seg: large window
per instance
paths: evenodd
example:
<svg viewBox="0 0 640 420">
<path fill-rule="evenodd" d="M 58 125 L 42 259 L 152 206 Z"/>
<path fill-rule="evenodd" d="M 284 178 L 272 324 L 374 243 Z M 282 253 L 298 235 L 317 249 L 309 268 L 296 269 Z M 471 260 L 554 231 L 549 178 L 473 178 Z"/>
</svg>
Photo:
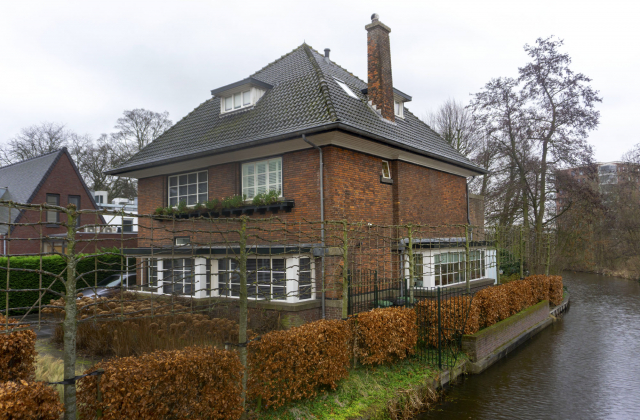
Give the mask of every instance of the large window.
<svg viewBox="0 0 640 420">
<path fill-rule="evenodd" d="M 466 281 L 466 254 L 463 252 L 449 252 L 434 255 L 435 281 L 435 286 L 444 286 L 464 282 Z M 470 251 L 469 258 L 470 260 L 468 269 L 469 271 L 470 280 L 478 279 L 485 276 L 485 252 L 480 250 Z"/>
<path fill-rule="evenodd" d="M 424 263 L 424 256 L 418 252 L 413 255 L 414 259 L 414 285 L 417 287 L 423 287 L 424 267 L 423 269 Z"/>
<path fill-rule="evenodd" d="M 234 259 L 226 258 L 218 261 L 219 283 L 219 296 L 231 296 L 238 297 L 240 289 L 240 274 L 238 268 L 237 261 Z"/>
<path fill-rule="evenodd" d="M 253 105 L 261 98 L 264 93 L 263 90 L 255 88 L 249 88 L 249 89 L 221 98 L 221 112 L 225 113 L 240 109 L 249 107 Z"/>
<path fill-rule="evenodd" d="M 143 277 L 142 284 L 143 288 L 154 288 L 157 286 L 158 274 L 158 261 L 155 257 L 150 259 L 146 259 L 143 268 Z"/>
<path fill-rule="evenodd" d="M 298 273 L 298 300 L 311 299 L 313 296 L 312 271 L 311 258 L 300 258 L 300 263 Z"/>
<path fill-rule="evenodd" d="M 242 164 L 242 193 L 250 199 L 259 194 L 268 192 L 272 190 L 277 191 L 281 196 L 282 192 L 282 158 L 275 158 L 273 159 Z"/>
<path fill-rule="evenodd" d="M 59 206 L 60 204 L 60 194 L 46 194 L 46 204 L 50 205 Z M 59 223 L 59 212 L 54 210 L 48 210 L 46 214 L 47 223 Z"/>
<path fill-rule="evenodd" d="M 181 201 L 185 201 L 187 205 L 192 206 L 198 203 L 205 203 L 208 199 L 207 191 L 208 191 L 207 171 L 201 171 L 171 176 L 169 178 L 169 206 L 173 207 L 178 205 Z"/>
<path fill-rule="evenodd" d="M 169 259 L 163 260 L 163 293 L 168 294 L 191 294 L 195 292 L 194 275 L 194 268 L 193 259 L 186 258 L 184 259 Z"/>
<path fill-rule="evenodd" d="M 248 296 L 260 299 L 264 299 L 285 300 L 287 291 L 286 284 L 286 266 L 284 258 L 262 258 L 258 259 L 247 259 L 247 282 Z"/>
</svg>

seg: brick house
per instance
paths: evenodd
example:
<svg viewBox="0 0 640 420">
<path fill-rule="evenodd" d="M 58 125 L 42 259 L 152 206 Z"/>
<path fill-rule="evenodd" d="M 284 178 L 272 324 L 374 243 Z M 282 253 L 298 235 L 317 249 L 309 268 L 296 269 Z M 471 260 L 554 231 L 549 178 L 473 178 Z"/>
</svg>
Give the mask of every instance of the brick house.
<svg viewBox="0 0 640 420">
<path fill-rule="evenodd" d="M 449 145 L 405 106 L 413 98 L 392 86 L 389 28 L 374 15 L 371 23 L 365 27 L 368 35 L 368 84 L 330 60 L 329 48 L 323 56 L 305 43 L 246 78 L 211 91 L 212 96 L 128 161 L 108 173 L 138 178 L 139 214 L 152 214 L 158 207 L 175 206 L 182 200 L 190 206 L 213 199 L 244 194 L 248 200 L 261 193 L 277 190 L 280 201 L 278 217 L 290 225 L 307 221 L 345 220 L 383 226 L 413 224 L 438 225 L 484 224 L 482 197 L 468 195 L 467 178 L 485 173 Z M 198 255 L 212 255 L 207 236 L 194 234 L 185 238 L 170 229 L 159 229 L 163 222 L 140 218 L 140 231 L 154 231 L 153 238 L 140 236 L 140 248 L 128 252 L 143 255 L 152 248 L 155 257 L 139 278 L 154 284 L 167 276 L 184 276 L 186 266 L 193 283 L 180 285 L 177 294 L 197 290 L 196 296 L 238 296 L 228 275 L 234 262 L 214 257 L 207 259 Z M 337 316 L 331 309 L 339 306 L 340 290 L 320 292 L 320 280 L 330 264 L 326 251 L 330 246 L 323 238 L 303 251 L 287 253 L 284 246 L 278 258 L 264 259 L 271 288 L 262 302 L 265 307 L 304 311 L 301 318 L 308 319 Z M 424 253 L 424 286 L 450 284 L 429 270 L 426 259 L 436 258 L 427 248 Z M 385 270 L 402 277 L 400 263 L 394 255 Z M 282 295 L 274 273 L 294 280 Z M 176 247 L 181 243 L 192 245 L 185 258 L 175 259 Z M 202 290 L 205 283 L 213 289 L 212 293 Z M 204 221 L 190 222 L 207 229 Z M 488 276 L 483 267 L 477 279 Z M 268 208 L 264 217 L 272 215 Z M 319 252 L 314 247 L 326 249 Z"/>
<path fill-rule="evenodd" d="M 65 207 L 70 204 L 75 204 L 79 209 L 98 210 L 97 205 L 66 148 L 0 168 L 0 200 L 26 204 L 47 204 Z M 12 209 L 3 205 L 0 209 L 0 250 L 2 255 L 35 255 L 41 253 L 61 253 L 65 250 L 67 229 L 63 224 L 66 220 L 66 215 L 55 211 L 37 211 Z M 79 219 L 79 241 L 76 246 L 76 252 L 95 252 L 96 248 L 108 247 L 137 246 L 136 235 L 126 235 L 102 233 L 96 234 L 84 233 L 83 225 L 104 224 L 104 218 L 89 214 L 80 214 Z M 10 232 L 8 223 L 27 224 L 31 225 L 12 226 Z"/>
</svg>

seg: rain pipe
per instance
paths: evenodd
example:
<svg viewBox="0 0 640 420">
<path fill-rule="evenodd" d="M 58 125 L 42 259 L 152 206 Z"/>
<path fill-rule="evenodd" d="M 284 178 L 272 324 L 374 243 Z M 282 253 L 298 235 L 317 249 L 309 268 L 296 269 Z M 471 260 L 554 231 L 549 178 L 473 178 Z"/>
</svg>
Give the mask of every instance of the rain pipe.
<svg viewBox="0 0 640 420">
<path fill-rule="evenodd" d="M 305 134 L 302 134 L 302 139 L 311 146 L 319 151 L 319 166 L 320 188 L 320 206 L 321 228 L 321 244 L 322 248 L 321 267 L 321 287 L 322 315 L 322 319 L 326 319 L 325 298 L 325 233 L 324 200 L 323 177 L 323 154 L 322 149 L 307 139 Z"/>
</svg>

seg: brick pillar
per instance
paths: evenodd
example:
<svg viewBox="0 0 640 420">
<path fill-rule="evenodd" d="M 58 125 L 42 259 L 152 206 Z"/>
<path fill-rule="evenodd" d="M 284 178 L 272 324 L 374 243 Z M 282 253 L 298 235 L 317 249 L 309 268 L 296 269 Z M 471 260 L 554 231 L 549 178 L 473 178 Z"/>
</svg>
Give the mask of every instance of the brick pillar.
<svg viewBox="0 0 640 420">
<path fill-rule="evenodd" d="M 372 17 L 372 22 L 364 27 L 368 33 L 368 95 L 369 99 L 376 108 L 381 111 L 381 115 L 388 120 L 395 121 L 393 88 L 391 60 L 390 55 L 390 37 L 389 39 L 390 28 L 379 21 L 379 16 L 375 13 Z"/>
</svg>

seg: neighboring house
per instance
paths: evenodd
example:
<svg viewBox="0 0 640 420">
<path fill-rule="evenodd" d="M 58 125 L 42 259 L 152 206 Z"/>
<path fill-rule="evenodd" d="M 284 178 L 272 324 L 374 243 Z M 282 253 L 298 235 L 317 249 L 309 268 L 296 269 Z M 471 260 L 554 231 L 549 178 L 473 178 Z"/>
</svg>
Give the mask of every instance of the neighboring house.
<svg viewBox="0 0 640 420">
<path fill-rule="evenodd" d="M 287 222 L 320 221 L 323 209 L 325 220 L 363 221 L 377 225 L 398 225 L 410 223 L 433 225 L 483 223 L 482 197 L 470 205 L 466 178 L 483 174 L 483 170 L 456 151 L 405 106 L 413 98 L 394 87 L 391 68 L 389 29 L 375 17 L 368 26 L 368 84 L 330 60 L 328 48 L 323 56 L 305 43 L 248 77 L 211 91 L 212 96 L 124 164 L 108 173 L 138 179 L 139 213 L 150 214 L 158 207 L 176 206 L 182 200 L 191 205 L 242 193 L 250 199 L 260 192 L 277 191 L 287 211 L 276 214 Z M 237 286 L 228 275 L 234 263 L 225 259 L 206 260 L 198 250 L 206 248 L 207 236 L 194 234 L 186 238 L 158 228 L 163 222 L 140 218 L 140 228 L 149 233 L 154 222 L 154 238 L 140 236 L 140 248 L 127 251 L 132 254 L 145 255 L 152 245 L 155 258 L 146 260 L 148 270 L 141 281 L 162 285 L 163 276 L 176 279 L 195 278 L 195 286 L 187 281 L 180 288 L 160 287 L 161 292 L 189 293 L 207 284 L 216 289 L 214 296 L 237 296 Z M 271 294 L 265 299 L 280 300 L 294 308 L 301 301 L 318 302 L 321 258 L 310 252 L 273 257 L 266 273 L 272 280 Z M 458 270 L 450 276 L 443 273 L 461 266 L 453 253 L 459 256 L 460 234 L 457 230 L 456 238 L 440 241 L 438 250 L 429 243 L 413 245 L 424 258 L 419 262 L 424 269 L 420 280 L 425 287 L 464 282 Z M 478 268 L 474 280 L 493 276 L 486 253 L 473 254 Z M 178 258 L 172 257 L 174 246 L 188 243 L 194 254 Z M 283 290 L 275 284 L 276 274 L 295 278 Z M 402 277 L 400 266 L 396 262 L 394 278 Z M 201 291 L 196 296 L 205 297 L 208 293 Z M 310 283 L 312 291 L 301 287 Z M 439 275 L 430 270 L 437 266 Z"/>
<path fill-rule="evenodd" d="M 47 204 L 65 207 L 70 204 L 75 204 L 79 209 L 98 210 L 97 205 L 67 150 L 64 148 L 57 151 L 0 168 L 0 200 L 26 204 Z M 0 250 L 2 255 L 17 255 L 47 253 L 61 253 L 65 251 L 67 229 L 63 224 L 66 220 L 66 215 L 57 211 L 20 210 L 13 208 L 9 217 L 9 207 L 2 205 L 0 209 Z M 86 240 L 77 244 L 76 251 L 81 252 L 93 252 L 96 248 L 117 246 L 121 247 L 120 235 L 101 235 L 97 237 L 80 233 L 78 237 Z M 78 221 L 79 232 L 83 231 L 82 226 L 90 224 L 104 224 L 104 220 L 99 215 L 81 214 Z M 134 241 L 127 237 L 126 246 L 136 246 L 135 235 L 131 235 Z M 12 226 L 10 232 L 8 223 L 33 224 L 28 226 Z"/>
<path fill-rule="evenodd" d="M 107 225 L 102 228 L 102 232 L 125 233 L 138 233 L 137 211 L 138 207 L 138 201 L 137 197 L 131 200 L 127 198 L 114 198 L 111 204 L 108 203 L 108 191 L 93 191 L 93 196 L 99 208 L 108 212 L 116 212 L 119 214 L 104 214 L 103 216 Z"/>
</svg>

